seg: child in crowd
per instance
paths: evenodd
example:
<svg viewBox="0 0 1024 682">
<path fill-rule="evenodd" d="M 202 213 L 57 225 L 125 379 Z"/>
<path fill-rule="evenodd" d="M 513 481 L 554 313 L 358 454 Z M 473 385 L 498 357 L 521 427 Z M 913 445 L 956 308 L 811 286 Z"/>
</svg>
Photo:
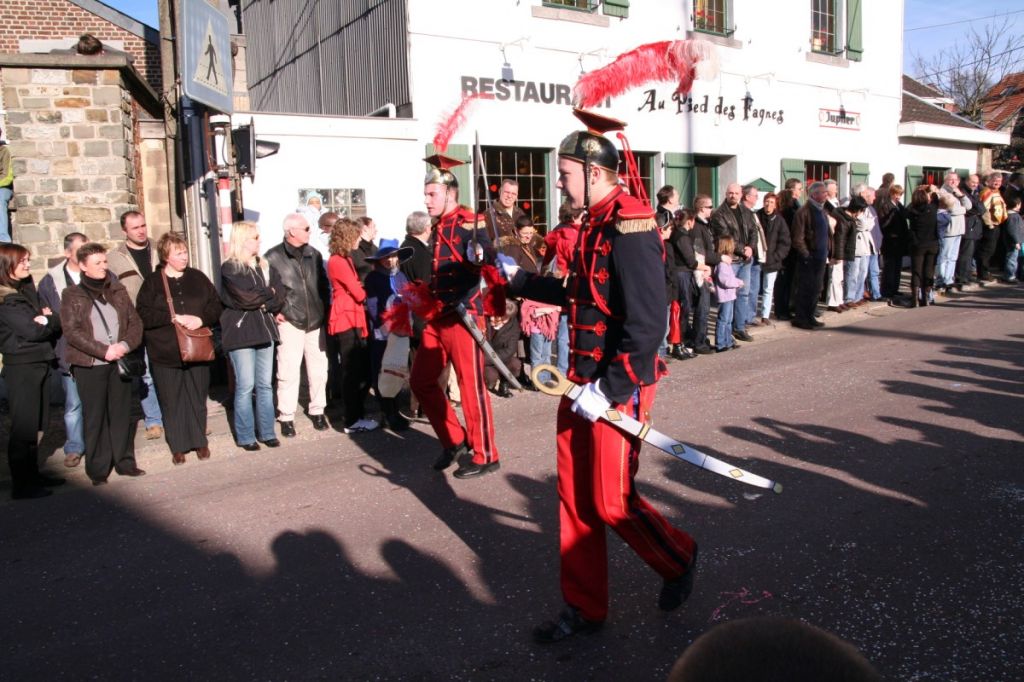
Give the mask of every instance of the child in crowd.
<svg viewBox="0 0 1024 682">
<path fill-rule="evenodd" d="M 715 334 L 716 342 L 716 352 L 724 352 L 732 349 L 736 346 L 732 333 L 732 325 L 735 303 L 737 296 L 736 289 L 743 287 L 743 281 L 734 274 L 731 264 L 721 262 L 715 267 L 714 276 L 716 297 L 718 301 L 718 309 Z M 722 237 L 718 242 L 716 252 L 721 255 L 733 254 L 734 242 L 731 237 Z"/>
<path fill-rule="evenodd" d="M 517 355 L 519 336 L 519 326 L 517 322 L 517 310 L 516 303 L 512 300 L 506 300 L 506 310 L 503 316 L 489 317 L 486 333 L 488 341 L 500 359 L 514 376 L 518 376 L 522 370 L 522 364 Z M 487 388 L 500 397 L 513 397 L 510 387 L 489 358 L 485 356 L 484 376 Z"/>
</svg>

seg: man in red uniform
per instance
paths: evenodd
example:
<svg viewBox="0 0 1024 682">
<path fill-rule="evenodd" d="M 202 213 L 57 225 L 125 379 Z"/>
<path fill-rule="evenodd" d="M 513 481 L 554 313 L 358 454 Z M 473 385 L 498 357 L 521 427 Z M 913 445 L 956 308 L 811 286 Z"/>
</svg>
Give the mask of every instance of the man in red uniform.
<svg viewBox="0 0 1024 682">
<path fill-rule="evenodd" d="M 509 293 L 564 306 L 568 308 L 570 339 L 569 380 L 586 387 L 575 402 L 563 397 L 557 416 L 557 458 L 560 507 L 561 588 L 567 606 L 555 620 L 544 622 L 533 631 L 536 642 L 553 643 L 580 632 L 593 632 L 600 628 L 608 614 L 608 587 L 605 524 L 613 529 L 664 579 L 658 607 L 669 611 L 681 605 L 692 589 L 697 547 L 691 536 L 670 526 L 660 513 L 641 498 L 634 485 L 641 443 L 599 417 L 615 409 L 641 420 L 648 419 L 658 379 L 665 369 L 656 356 L 665 331 L 666 294 L 663 279 L 663 250 L 652 209 L 620 188 L 616 171 L 620 159 L 614 145 L 600 133 L 622 128 L 622 123 L 582 111 L 575 112 L 590 130 L 573 132 L 559 146 L 557 187 L 563 191 L 571 207 L 587 210 L 565 287 L 561 280 L 527 275 L 501 261 L 510 282 Z"/>
<path fill-rule="evenodd" d="M 483 329 L 484 312 L 480 289 L 482 256 L 491 246 L 482 220 L 478 221 L 474 211 L 458 204 L 458 183 L 450 169 L 463 163 L 440 154 L 425 159 L 432 166 L 425 179 L 424 195 L 427 211 L 433 220 L 431 236 L 433 258 L 429 290 L 439 309 L 426 322 L 420 345 L 411 370 L 410 386 L 445 450 L 433 465 L 436 470 L 444 470 L 458 458 L 461 464 L 453 475 L 457 478 L 478 477 L 498 470 L 500 466 L 498 451 L 495 444 L 492 412 L 483 372 L 483 355 L 455 308 L 461 303 L 469 313 L 474 324 Z M 453 364 L 460 389 L 465 428 L 460 424 L 438 381 L 449 361 Z M 466 459 L 471 449 L 472 459 Z"/>
</svg>

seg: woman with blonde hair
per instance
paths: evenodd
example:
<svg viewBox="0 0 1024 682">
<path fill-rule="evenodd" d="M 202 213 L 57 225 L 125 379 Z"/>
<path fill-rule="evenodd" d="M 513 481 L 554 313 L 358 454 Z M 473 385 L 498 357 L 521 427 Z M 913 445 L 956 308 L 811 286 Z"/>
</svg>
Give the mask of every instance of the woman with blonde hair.
<svg viewBox="0 0 1024 682">
<path fill-rule="evenodd" d="M 182 358 L 175 324 L 191 331 L 217 324 L 222 308 L 217 291 L 204 273 L 188 266 L 189 256 L 187 242 L 179 234 L 167 233 L 158 241 L 157 250 L 161 265 L 143 281 L 136 303 L 144 327 L 144 341 L 151 364 L 151 370 L 164 420 L 166 438 L 175 465 L 185 464 L 187 453 L 194 450 L 200 460 L 210 458 L 206 429 L 210 373 L 210 362 L 186 362 Z"/>
<path fill-rule="evenodd" d="M 260 450 L 259 441 L 271 448 L 281 445 L 275 434 L 272 383 L 275 344 L 280 340 L 275 316 L 283 306 L 283 300 L 269 284 L 269 266 L 260 256 L 260 236 L 258 224 L 249 220 L 234 224 L 229 244 L 228 257 L 221 269 L 221 301 L 224 307 L 220 317 L 223 349 L 228 353 L 235 376 L 235 389 L 233 403 L 233 420 L 235 440 L 239 447 L 250 452 Z M 255 413 L 252 407 L 255 392 Z"/>
<path fill-rule="evenodd" d="M 367 296 L 356 270 L 352 255 L 360 240 L 363 226 L 349 219 L 339 219 L 333 229 L 330 242 L 331 256 L 326 267 L 332 293 L 332 299 L 327 331 L 335 338 L 340 357 L 339 381 L 344 402 L 344 432 L 350 434 L 376 430 L 379 426 L 379 422 L 364 417 L 364 404 L 369 386 L 368 328 L 365 305 Z"/>
</svg>

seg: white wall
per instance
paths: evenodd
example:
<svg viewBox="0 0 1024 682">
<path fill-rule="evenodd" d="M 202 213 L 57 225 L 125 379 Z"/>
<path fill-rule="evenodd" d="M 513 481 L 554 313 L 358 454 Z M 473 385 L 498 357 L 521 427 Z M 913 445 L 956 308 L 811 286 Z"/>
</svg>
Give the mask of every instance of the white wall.
<svg viewBox="0 0 1024 682">
<path fill-rule="evenodd" d="M 413 122 L 401 119 L 320 117 L 315 116 L 254 114 L 236 114 L 236 121 L 246 121 L 253 116 L 258 139 L 281 143 L 280 151 L 273 156 L 258 160 L 255 182 L 244 182 L 243 193 L 246 217 L 260 222 L 264 248 L 269 248 L 282 240 L 282 217 L 298 208 L 298 191 L 304 188 L 362 188 L 366 190 L 367 214 L 375 220 L 381 238 L 404 238 L 405 219 L 410 212 L 423 209 L 422 188 L 425 166 L 422 161 L 424 147 L 412 134 Z"/>
<path fill-rule="evenodd" d="M 671 0 L 632 2 L 629 19 L 609 18 L 607 27 L 534 17 L 541 0 L 511 1 L 446 0 L 443 13 L 434 0 L 409 1 L 411 87 L 415 119 L 392 120 L 255 114 L 258 138 L 282 143 L 278 155 L 258 161 L 256 182 L 245 186 L 245 210 L 258 213 L 268 247 L 278 241 L 283 214 L 295 209 L 300 187 L 361 187 L 367 191 L 368 214 L 377 221 L 382 237 L 401 237 L 408 212 L 422 209 L 423 156 L 439 122 L 461 102 L 463 77 L 500 79 L 503 60 L 508 59 L 517 80 L 572 87 L 582 71 L 599 68 L 641 43 L 685 38 L 691 16 L 688 3 Z M 809 61 L 809 8 L 781 13 L 776 3 L 736 0 L 734 47 L 718 47 L 723 69 L 717 81 L 696 83 L 692 99 L 713 109 L 719 97 L 736 109 L 735 119 L 713 113 L 679 114 L 671 96 L 675 84 L 652 82 L 614 98 L 607 112 L 628 122 L 627 137 L 635 151 L 708 153 L 732 158 L 721 167 L 720 184 L 764 178 L 779 185 L 782 158 L 870 164 L 870 183 L 879 185 L 883 173 L 892 171 L 901 179 L 906 164 L 974 169 L 975 147 L 944 142 L 902 144 L 897 136 L 901 99 L 902 22 L 902 1 L 864 0 L 864 60 L 839 66 Z M 452 144 L 472 144 L 476 132 L 484 146 L 520 146 L 553 150 L 567 133 L 580 127 L 567 104 L 516 101 L 513 94 L 507 99 L 476 100 Z M 833 129 L 819 125 L 819 109 L 840 109 L 860 114 L 860 130 Z M 749 91 L 755 110 L 781 113 L 782 122 L 742 120 L 743 96 Z M 665 107 L 649 111 L 647 90 Z M 237 121 L 247 121 L 250 114 L 239 114 Z"/>
</svg>

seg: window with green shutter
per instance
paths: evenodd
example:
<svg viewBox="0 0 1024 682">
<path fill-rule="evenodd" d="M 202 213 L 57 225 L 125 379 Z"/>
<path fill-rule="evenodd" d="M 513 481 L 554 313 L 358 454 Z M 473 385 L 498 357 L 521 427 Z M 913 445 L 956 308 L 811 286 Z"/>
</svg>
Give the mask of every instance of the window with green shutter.
<svg viewBox="0 0 1024 682">
<path fill-rule="evenodd" d="M 459 195 L 461 204 L 467 204 L 472 200 L 473 192 L 471 177 L 471 151 L 469 145 L 461 144 L 450 144 L 444 155 L 465 163 L 450 170 L 457 180 L 460 190 Z M 426 157 L 439 153 L 433 144 L 426 144 Z M 425 173 L 429 171 L 430 165 L 426 164 Z"/>
<path fill-rule="evenodd" d="M 905 171 L 904 202 L 909 205 L 914 189 L 922 183 L 924 178 L 924 168 L 921 166 L 906 166 Z"/>
<path fill-rule="evenodd" d="M 801 183 L 805 182 L 805 160 L 799 159 L 784 159 L 781 159 L 781 184 L 784 188 L 787 180 L 792 179 L 798 179 Z"/>
<path fill-rule="evenodd" d="M 846 57 L 852 61 L 861 61 L 863 52 L 862 27 L 862 4 L 863 0 L 847 0 L 846 17 L 847 30 L 846 43 Z"/>
<path fill-rule="evenodd" d="M 851 162 L 849 166 L 850 192 L 852 197 L 854 187 L 861 183 L 868 183 L 869 179 L 869 164 L 865 163 Z"/>
<path fill-rule="evenodd" d="M 696 179 L 694 158 L 692 154 L 682 153 L 665 153 L 663 157 L 665 184 L 674 187 L 679 194 L 680 206 L 692 206 L 692 200 L 696 193 Z"/>
<path fill-rule="evenodd" d="M 627 19 L 629 10 L 629 0 L 604 0 L 603 5 L 603 14 L 610 16 L 614 16 Z"/>
</svg>

